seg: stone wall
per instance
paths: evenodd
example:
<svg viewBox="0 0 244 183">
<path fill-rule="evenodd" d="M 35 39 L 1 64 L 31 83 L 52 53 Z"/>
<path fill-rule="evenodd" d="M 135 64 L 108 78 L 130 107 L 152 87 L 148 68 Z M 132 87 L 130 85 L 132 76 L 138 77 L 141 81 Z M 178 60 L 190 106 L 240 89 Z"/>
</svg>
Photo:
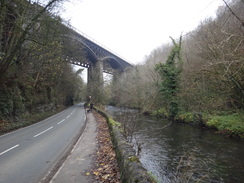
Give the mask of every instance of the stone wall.
<svg viewBox="0 0 244 183">
<path fill-rule="evenodd" d="M 108 124 L 110 131 L 110 133 L 112 140 L 116 153 L 118 163 L 120 168 L 121 178 L 122 182 L 125 183 L 151 183 L 155 182 L 152 177 L 148 174 L 147 170 L 143 167 L 139 159 L 136 155 L 135 151 L 132 147 L 130 143 L 128 143 L 124 137 L 121 132 L 121 131 L 120 127 L 119 129 L 120 123 L 116 122 L 111 118 L 103 111 L 99 109 L 96 108 L 97 112 L 98 112 L 107 119 Z"/>
</svg>

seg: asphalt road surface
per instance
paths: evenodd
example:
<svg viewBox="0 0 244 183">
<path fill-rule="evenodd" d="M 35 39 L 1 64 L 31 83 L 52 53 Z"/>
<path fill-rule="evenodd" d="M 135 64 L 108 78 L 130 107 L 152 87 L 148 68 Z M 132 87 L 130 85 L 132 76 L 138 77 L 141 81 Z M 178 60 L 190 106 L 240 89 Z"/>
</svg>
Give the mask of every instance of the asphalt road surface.
<svg viewBox="0 0 244 183">
<path fill-rule="evenodd" d="M 45 182 L 47 178 L 65 156 L 69 151 L 81 134 L 85 126 L 85 112 L 82 104 L 77 104 L 47 119 L 35 124 L 7 134 L 0 136 L 0 183 L 26 183 Z"/>
</svg>

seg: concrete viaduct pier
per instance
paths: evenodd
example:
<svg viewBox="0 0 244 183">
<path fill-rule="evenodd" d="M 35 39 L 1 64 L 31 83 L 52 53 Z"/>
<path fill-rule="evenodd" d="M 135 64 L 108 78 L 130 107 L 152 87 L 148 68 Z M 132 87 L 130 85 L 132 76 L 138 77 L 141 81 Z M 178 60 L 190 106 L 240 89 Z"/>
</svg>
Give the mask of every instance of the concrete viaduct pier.
<svg viewBox="0 0 244 183">
<path fill-rule="evenodd" d="M 97 104 L 102 103 L 103 99 L 103 83 L 104 85 L 103 76 L 103 72 L 111 74 L 115 77 L 121 73 L 125 72 L 128 68 L 133 67 L 130 63 L 121 58 L 114 53 L 82 33 L 72 28 L 65 26 L 67 33 L 63 35 L 64 52 L 66 56 L 66 61 L 79 66 L 87 68 L 88 72 L 87 81 L 88 81 L 87 86 L 87 95 L 92 97 L 92 101 Z"/>
</svg>

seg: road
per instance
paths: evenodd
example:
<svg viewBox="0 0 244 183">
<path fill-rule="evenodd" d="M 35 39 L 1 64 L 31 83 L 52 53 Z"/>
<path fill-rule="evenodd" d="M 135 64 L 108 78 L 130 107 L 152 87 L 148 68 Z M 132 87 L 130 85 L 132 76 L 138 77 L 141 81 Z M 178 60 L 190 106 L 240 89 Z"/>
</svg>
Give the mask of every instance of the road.
<svg viewBox="0 0 244 183">
<path fill-rule="evenodd" d="M 45 182 L 45 178 L 57 167 L 61 159 L 64 159 L 65 156 L 69 151 L 81 134 L 85 126 L 85 112 L 82 104 L 77 104 L 51 117 L 40 122 L 22 129 L 0 136 L 0 183 L 26 183 Z"/>
</svg>

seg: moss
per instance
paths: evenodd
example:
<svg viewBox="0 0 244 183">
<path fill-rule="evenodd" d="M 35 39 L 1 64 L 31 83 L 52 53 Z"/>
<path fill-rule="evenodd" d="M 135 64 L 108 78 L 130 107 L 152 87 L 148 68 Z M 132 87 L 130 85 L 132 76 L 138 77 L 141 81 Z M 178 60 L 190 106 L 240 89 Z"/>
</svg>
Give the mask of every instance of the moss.
<svg viewBox="0 0 244 183">
<path fill-rule="evenodd" d="M 157 176 L 155 175 L 150 171 L 147 172 L 149 176 L 150 176 L 153 181 L 153 182 L 158 183 L 159 181 Z"/>
<path fill-rule="evenodd" d="M 165 108 L 161 108 L 157 110 L 152 112 L 152 114 L 151 112 L 152 116 L 168 117 L 169 117 L 169 113 Z"/>
<path fill-rule="evenodd" d="M 190 123 L 194 121 L 194 113 L 188 112 L 186 113 L 182 113 L 177 115 L 176 119 L 180 121 L 183 121 L 187 123 Z"/>
<path fill-rule="evenodd" d="M 108 120 L 111 125 L 114 126 L 120 127 L 122 125 L 118 122 L 113 120 L 113 119 L 109 117 Z"/>
<path fill-rule="evenodd" d="M 206 121 L 206 115 L 202 113 L 196 112 L 186 112 L 184 113 L 182 112 L 178 114 L 175 119 L 177 121 L 186 123 L 196 126 L 205 126 L 204 121 Z"/>
<path fill-rule="evenodd" d="M 140 162 L 138 157 L 136 156 L 131 156 L 127 158 L 128 161 L 133 162 Z"/>
</svg>

